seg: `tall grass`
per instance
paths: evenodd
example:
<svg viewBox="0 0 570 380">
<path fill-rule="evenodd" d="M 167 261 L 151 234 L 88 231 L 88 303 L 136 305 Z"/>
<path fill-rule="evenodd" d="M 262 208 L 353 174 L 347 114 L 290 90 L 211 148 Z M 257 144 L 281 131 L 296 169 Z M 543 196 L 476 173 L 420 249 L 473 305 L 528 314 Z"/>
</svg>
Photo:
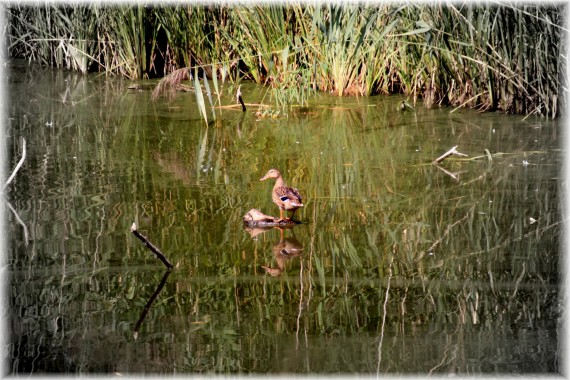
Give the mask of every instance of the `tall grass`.
<svg viewBox="0 0 570 380">
<path fill-rule="evenodd" d="M 473 107 L 478 109 L 554 117 L 559 114 L 564 95 L 560 84 L 566 57 L 562 50 L 567 30 L 563 24 L 564 4 L 545 5 L 477 3 L 421 4 L 412 5 L 384 4 L 375 5 L 299 4 L 253 6 L 189 5 L 147 7 L 130 3 L 114 7 L 80 4 L 68 5 L 9 6 L 9 48 L 11 55 L 84 72 L 96 70 L 137 78 L 148 76 L 163 76 L 185 67 L 198 68 L 209 76 L 221 76 L 236 80 L 243 78 L 270 86 L 273 102 L 279 105 L 307 103 L 314 91 L 326 91 L 340 96 L 351 95 L 367 96 L 382 93 L 402 93 L 429 106 L 446 105 Z"/>
</svg>

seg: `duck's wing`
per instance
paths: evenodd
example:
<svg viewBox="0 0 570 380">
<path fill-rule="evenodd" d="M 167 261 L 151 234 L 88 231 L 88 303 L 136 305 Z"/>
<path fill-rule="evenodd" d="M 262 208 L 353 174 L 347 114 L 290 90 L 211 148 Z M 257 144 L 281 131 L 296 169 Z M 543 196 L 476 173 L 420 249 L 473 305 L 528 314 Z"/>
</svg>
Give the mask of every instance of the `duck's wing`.
<svg viewBox="0 0 570 380">
<path fill-rule="evenodd" d="M 293 195 L 297 198 L 298 202 L 302 204 L 302 197 L 296 188 L 290 188 L 291 190 L 292 195 Z"/>
<path fill-rule="evenodd" d="M 288 187 L 280 187 L 275 190 L 276 195 L 280 201 L 286 204 L 290 205 L 294 207 L 299 207 L 303 206 L 302 198 L 297 189 Z"/>
</svg>

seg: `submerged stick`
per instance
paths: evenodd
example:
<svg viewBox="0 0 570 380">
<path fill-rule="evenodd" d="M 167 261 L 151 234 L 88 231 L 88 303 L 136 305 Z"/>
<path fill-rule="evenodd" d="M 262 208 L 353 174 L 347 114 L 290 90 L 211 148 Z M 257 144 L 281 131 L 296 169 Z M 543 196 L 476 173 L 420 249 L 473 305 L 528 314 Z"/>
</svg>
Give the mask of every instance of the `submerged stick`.
<svg viewBox="0 0 570 380">
<path fill-rule="evenodd" d="M 11 175 L 6 182 L 2 190 L 3 192 L 8 185 L 9 185 L 24 162 L 26 157 L 26 142 L 25 138 L 22 138 L 22 156 Z"/>
<path fill-rule="evenodd" d="M 457 151 L 456 148 L 459 146 L 457 145 L 456 145 L 445 153 L 432 162 L 434 164 L 440 163 L 441 162 L 447 158 L 452 155 L 463 156 L 469 156 L 466 154 L 464 154 Z"/>
<path fill-rule="evenodd" d="M 131 227 L 131 232 L 145 244 L 165 265 L 168 268 L 172 268 L 173 266 L 159 249 L 155 246 L 145 237 L 137 231 L 136 225 L 134 222 Z"/>
<path fill-rule="evenodd" d="M 245 112 L 246 112 L 246 107 L 241 95 L 241 87 L 242 86 L 238 87 L 237 93 L 236 98 L 237 96 L 237 100 L 242 106 L 242 111 Z"/>
</svg>

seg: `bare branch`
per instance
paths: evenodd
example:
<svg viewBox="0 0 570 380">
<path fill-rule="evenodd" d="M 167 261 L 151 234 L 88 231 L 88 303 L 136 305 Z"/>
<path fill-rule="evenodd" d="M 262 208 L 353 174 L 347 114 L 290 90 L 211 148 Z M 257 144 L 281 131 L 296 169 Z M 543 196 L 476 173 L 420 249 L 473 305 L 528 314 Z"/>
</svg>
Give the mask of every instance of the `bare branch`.
<svg viewBox="0 0 570 380">
<path fill-rule="evenodd" d="M 131 232 L 145 244 L 165 265 L 168 268 L 172 268 L 173 266 L 168 260 L 162 252 L 155 246 L 145 237 L 137 231 L 137 228 L 135 223 L 133 223 L 131 227 Z"/>
<path fill-rule="evenodd" d="M 462 156 L 464 157 L 468 155 L 466 154 L 461 153 L 456 150 L 457 146 L 458 145 L 456 145 L 445 153 L 432 162 L 434 164 L 440 163 L 441 162 L 447 158 L 452 155 Z"/>
</svg>

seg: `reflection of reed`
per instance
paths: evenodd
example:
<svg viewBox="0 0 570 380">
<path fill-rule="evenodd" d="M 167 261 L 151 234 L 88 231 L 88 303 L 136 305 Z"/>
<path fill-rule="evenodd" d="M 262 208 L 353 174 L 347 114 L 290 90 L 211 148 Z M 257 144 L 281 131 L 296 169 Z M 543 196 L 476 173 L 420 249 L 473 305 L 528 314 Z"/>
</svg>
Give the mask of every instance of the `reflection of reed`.
<svg viewBox="0 0 570 380">
<path fill-rule="evenodd" d="M 76 280 L 65 265 L 89 260 L 99 268 L 117 265 L 117 255 L 90 256 L 96 251 L 112 252 L 118 230 L 132 222 L 132 213 L 125 205 L 135 205 L 140 218 L 152 218 L 153 225 L 164 226 L 160 231 L 162 247 L 196 275 L 181 282 L 196 302 L 181 304 L 182 310 L 210 316 L 222 310 L 224 318 L 211 318 L 211 334 L 223 337 L 234 304 L 242 316 L 247 294 L 264 299 L 269 308 L 252 311 L 256 331 L 273 332 L 276 326 L 265 317 L 268 309 L 277 315 L 292 315 L 293 301 L 298 301 L 297 331 L 311 337 L 338 329 L 343 333 L 381 332 L 382 306 L 386 298 L 386 336 L 422 333 L 429 325 L 434 327 L 437 336 L 460 340 L 462 335 L 481 330 L 481 337 L 519 316 L 535 326 L 557 320 L 559 271 L 558 238 L 560 234 L 559 183 L 549 165 L 561 157 L 556 151 L 538 156 L 524 167 L 522 157 L 500 156 L 492 160 L 451 161 L 446 164 L 453 172 L 462 172 L 459 183 L 432 165 L 413 165 L 429 161 L 440 144 L 438 128 L 402 128 L 403 122 L 413 125 L 409 115 L 400 114 L 400 120 L 382 112 L 383 103 L 357 113 L 353 110 L 335 113 L 334 118 L 322 111 L 313 121 L 288 120 L 287 129 L 274 119 L 275 128 L 265 128 L 263 121 L 237 131 L 232 118 L 215 132 L 211 126 L 204 145 L 205 126 L 179 119 L 160 123 L 161 134 L 153 130 L 154 117 L 140 117 L 141 103 L 133 97 L 117 98 L 116 91 L 97 91 L 108 95 L 105 104 L 115 104 L 122 112 L 119 120 L 110 111 L 95 119 L 98 128 L 80 128 L 71 145 L 62 128 L 37 128 L 27 137 L 38 153 L 29 159 L 29 181 L 14 181 L 10 199 L 30 229 L 31 248 L 26 252 L 21 241 L 15 242 L 11 264 L 19 277 L 21 269 L 42 270 L 49 264 L 52 272 L 65 274 L 65 284 Z M 286 176 L 294 183 L 302 183 L 311 202 L 306 210 L 311 222 L 296 231 L 305 244 L 299 276 L 259 284 L 259 279 L 245 275 L 253 261 L 249 256 L 237 261 L 234 254 L 245 247 L 240 219 L 251 204 L 270 205 L 266 192 L 249 185 L 258 179 L 253 174 L 270 165 L 293 168 Z M 488 146 L 499 151 L 512 151 L 509 140 L 528 140 L 529 129 L 502 126 Z M 412 354 L 412 345 L 400 347 L 402 355 L 393 355 L 394 346 L 384 346 L 380 369 L 402 368 L 396 358 Z M 479 143 L 476 126 L 470 127 L 468 118 L 456 115 L 445 125 Z M 94 114 L 79 104 L 76 118 L 66 119 L 72 113 L 62 112 L 54 124 L 93 125 L 85 116 Z M 125 302 L 109 300 L 107 287 L 89 289 L 89 297 L 118 305 L 111 312 L 120 314 L 129 308 Z M 34 298 L 19 296 L 28 291 L 26 279 L 12 283 L 13 300 L 35 309 Z M 81 293 L 61 301 L 68 310 L 80 310 L 84 297 Z M 198 178 L 195 171 L 213 151 L 214 169 Z M 59 295 L 58 283 L 48 279 L 37 289 Z M 240 361 L 244 346 L 231 344 L 221 345 L 229 356 L 234 347 Z M 457 335 L 439 334 L 440 327 L 456 327 Z M 18 223 L 8 225 L 14 238 L 20 236 Z M 286 319 L 281 331 L 293 331 L 293 320 Z M 67 261 L 55 261 L 55 253 L 65 250 Z M 183 255 L 190 245 L 196 251 L 192 258 Z M 99 272 L 93 272 L 88 281 L 101 281 Z M 547 352 L 552 340 L 546 340 L 539 347 Z M 167 306 L 173 318 L 182 311 Z M 216 252 L 216 265 L 211 267 L 212 252 Z M 88 241 L 95 245 L 77 251 Z M 120 282 L 121 291 L 126 293 L 126 282 Z M 234 280 L 236 292 L 222 291 L 230 289 Z M 47 108 L 37 116 L 47 118 Z M 237 273 L 231 282 L 226 273 Z M 418 109 L 418 121 L 426 120 Z M 281 267 L 290 265 L 284 256 Z M 129 251 L 129 259 L 140 258 Z M 417 142 L 419 151 L 410 153 Z M 253 236 L 263 231 L 251 230 Z"/>
<path fill-rule="evenodd" d="M 382 360 L 382 352 L 383 342 L 385 330 L 387 311 L 387 307 L 389 300 L 390 291 L 390 287 L 392 276 L 391 264 L 389 270 L 389 274 L 386 287 L 385 296 L 383 304 L 382 320 L 378 348 L 378 357 L 377 368 L 376 372 L 378 376 L 380 373 L 380 368 Z"/>
<path fill-rule="evenodd" d="M 166 153 L 154 152 L 153 157 L 156 163 L 166 172 L 171 174 L 175 179 L 180 180 L 183 184 L 187 186 L 191 184 L 195 181 L 194 174 L 181 159 L 178 154 L 169 152 L 170 153 Z"/>
<path fill-rule="evenodd" d="M 153 303 L 158 296 L 162 290 L 172 270 L 167 269 L 163 276 L 161 281 L 155 291 L 149 299 L 142 312 L 140 317 L 135 326 L 134 331 L 134 338 L 137 339 L 139 329 Z"/>
</svg>

